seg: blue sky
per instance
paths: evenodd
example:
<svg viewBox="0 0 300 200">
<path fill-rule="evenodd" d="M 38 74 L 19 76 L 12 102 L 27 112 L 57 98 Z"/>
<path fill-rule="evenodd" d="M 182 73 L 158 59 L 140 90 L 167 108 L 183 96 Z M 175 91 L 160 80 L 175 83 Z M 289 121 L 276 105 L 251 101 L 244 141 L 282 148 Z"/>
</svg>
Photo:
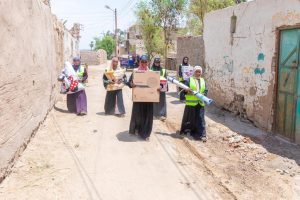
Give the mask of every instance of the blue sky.
<svg viewBox="0 0 300 200">
<path fill-rule="evenodd" d="M 118 12 L 118 28 L 121 28 L 122 30 L 127 29 L 130 25 L 134 24 L 135 20 L 134 10 L 136 3 L 140 0 L 51 0 L 52 11 L 59 19 L 68 20 L 66 24 L 67 28 L 71 28 L 74 22 L 83 23 L 84 29 L 81 34 L 82 36 L 80 44 L 80 49 L 90 49 L 89 44 L 92 39 L 96 36 L 101 36 L 102 33 L 108 31 L 108 30 L 113 31 L 114 29 L 114 13 L 103 6 L 107 5 L 110 6 L 112 9 L 117 8 Z"/>
</svg>

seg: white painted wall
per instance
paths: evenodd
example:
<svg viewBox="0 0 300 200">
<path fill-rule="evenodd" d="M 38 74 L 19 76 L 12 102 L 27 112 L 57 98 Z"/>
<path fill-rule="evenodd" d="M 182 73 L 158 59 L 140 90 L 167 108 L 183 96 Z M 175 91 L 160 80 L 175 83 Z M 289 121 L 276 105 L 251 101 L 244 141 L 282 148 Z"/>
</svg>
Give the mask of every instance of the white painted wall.
<svg viewBox="0 0 300 200">
<path fill-rule="evenodd" d="M 205 17 L 204 37 L 206 66 L 206 75 L 209 87 L 209 94 L 215 99 L 218 104 L 238 113 L 238 111 L 242 113 L 255 122 L 259 126 L 271 131 L 273 119 L 273 109 L 276 61 L 276 32 L 277 28 L 284 26 L 300 24 L 300 0 L 255 0 L 248 3 L 244 3 L 237 6 L 209 13 Z M 230 24 L 233 13 L 237 16 L 237 27 L 232 46 L 231 43 Z"/>
</svg>

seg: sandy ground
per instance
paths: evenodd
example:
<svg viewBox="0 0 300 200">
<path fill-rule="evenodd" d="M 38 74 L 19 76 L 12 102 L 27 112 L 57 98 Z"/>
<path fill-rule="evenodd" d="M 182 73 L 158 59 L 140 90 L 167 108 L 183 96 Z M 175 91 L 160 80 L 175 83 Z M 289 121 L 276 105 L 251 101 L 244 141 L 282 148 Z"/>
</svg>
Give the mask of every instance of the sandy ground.
<svg viewBox="0 0 300 200">
<path fill-rule="evenodd" d="M 88 116 L 80 117 L 66 112 L 66 102 L 63 98 L 59 101 L 16 164 L 11 175 L 0 185 L 0 199 L 67 199 L 148 200 L 183 199 L 187 200 L 202 199 L 299 199 L 300 193 L 300 147 L 294 145 L 272 136 L 268 135 L 248 122 L 212 106 L 207 108 L 207 125 L 208 143 L 192 141 L 188 137 L 182 138 L 175 134 L 180 126 L 184 105 L 178 102 L 176 88 L 171 85 L 167 98 L 168 104 L 168 119 L 165 123 L 155 120 L 150 142 L 145 142 L 134 136 L 128 136 L 128 129 L 132 104 L 130 89 L 124 88 L 124 97 L 127 114 L 125 118 L 119 118 L 112 116 L 105 116 L 103 112 L 105 93 L 101 80 L 104 66 L 94 66 L 89 68 L 90 72 L 90 77 L 87 90 L 88 100 Z"/>
<path fill-rule="evenodd" d="M 66 111 L 66 103 L 63 97 L 57 104 L 15 165 L 11 174 L 0 186 L 0 199 L 50 199 L 72 199 L 139 200 L 192 199 L 234 199 L 233 195 L 227 192 L 225 188 L 207 170 L 196 156 L 190 152 L 183 141 L 173 136 L 165 125 L 159 121 L 155 121 L 153 132 L 149 142 L 145 142 L 134 136 L 129 136 L 128 131 L 132 103 L 130 88 L 124 88 L 124 97 L 127 114 L 125 118 L 118 118 L 114 116 L 105 116 L 103 112 L 105 93 L 102 83 L 102 75 L 104 67 L 94 66 L 89 68 L 90 77 L 87 90 L 88 102 L 88 116 L 79 117 Z"/>
<path fill-rule="evenodd" d="M 189 138 L 185 138 L 184 140 L 191 151 L 203 162 L 203 166 L 205 166 L 220 183 L 224 187 L 238 199 L 291 199 L 296 200 L 300 199 L 300 146 L 286 141 L 276 136 L 271 135 L 254 126 L 249 121 L 240 118 L 227 111 L 219 109 L 214 106 L 206 106 L 206 116 L 208 143 L 203 143 L 194 141 Z M 171 84 L 171 90 L 168 96 L 168 115 L 167 126 L 174 132 L 180 128 L 180 123 L 183 113 L 184 105 L 178 102 L 175 86 Z"/>
</svg>

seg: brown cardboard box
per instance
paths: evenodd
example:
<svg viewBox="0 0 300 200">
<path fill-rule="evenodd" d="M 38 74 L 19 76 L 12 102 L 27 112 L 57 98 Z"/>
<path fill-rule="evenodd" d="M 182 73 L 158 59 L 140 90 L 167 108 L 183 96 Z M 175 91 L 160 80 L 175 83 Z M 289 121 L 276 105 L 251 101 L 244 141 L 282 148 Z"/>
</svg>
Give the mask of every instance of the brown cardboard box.
<svg viewBox="0 0 300 200">
<path fill-rule="evenodd" d="M 132 94 L 133 102 L 159 102 L 159 93 L 158 89 L 160 88 L 160 76 L 159 72 L 149 71 L 145 72 L 141 72 L 135 71 L 133 75 L 133 83 L 137 86 L 132 90 Z"/>
<path fill-rule="evenodd" d="M 125 74 L 125 70 L 121 69 L 122 70 L 110 71 L 105 72 L 105 76 L 110 80 L 114 80 L 119 81 L 117 80 L 122 80 Z M 124 83 L 123 82 L 121 83 L 108 84 L 106 90 L 109 91 L 119 90 L 123 88 L 124 87 Z"/>
</svg>

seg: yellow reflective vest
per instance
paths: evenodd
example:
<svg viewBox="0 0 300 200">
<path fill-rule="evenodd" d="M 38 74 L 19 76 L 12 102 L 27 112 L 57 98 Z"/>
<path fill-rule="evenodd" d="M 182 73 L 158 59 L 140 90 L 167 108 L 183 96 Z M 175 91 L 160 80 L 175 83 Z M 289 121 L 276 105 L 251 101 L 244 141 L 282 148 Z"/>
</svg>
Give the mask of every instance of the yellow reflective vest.
<svg viewBox="0 0 300 200">
<path fill-rule="evenodd" d="M 76 73 L 80 81 L 81 80 L 83 79 L 84 72 L 84 68 L 81 64 L 79 68 L 79 69 Z"/>
<path fill-rule="evenodd" d="M 195 106 L 199 104 L 202 106 L 205 106 L 205 103 L 203 102 L 198 98 L 194 95 L 188 94 L 186 96 L 185 94 L 186 101 L 186 105 L 191 106 Z M 197 86 L 198 84 L 198 80 L 196 78 L 192 77 L 190 77 L 189 80 L 189 88 L 193 90 L 193 91 L 197 91 L 198 90 Z M 199 92 L 202 94 L 204 94 L 206 88 L 205 84 L 205 80 L 202 78 L 200 78 L 200 85 Z"/>
</svg>

